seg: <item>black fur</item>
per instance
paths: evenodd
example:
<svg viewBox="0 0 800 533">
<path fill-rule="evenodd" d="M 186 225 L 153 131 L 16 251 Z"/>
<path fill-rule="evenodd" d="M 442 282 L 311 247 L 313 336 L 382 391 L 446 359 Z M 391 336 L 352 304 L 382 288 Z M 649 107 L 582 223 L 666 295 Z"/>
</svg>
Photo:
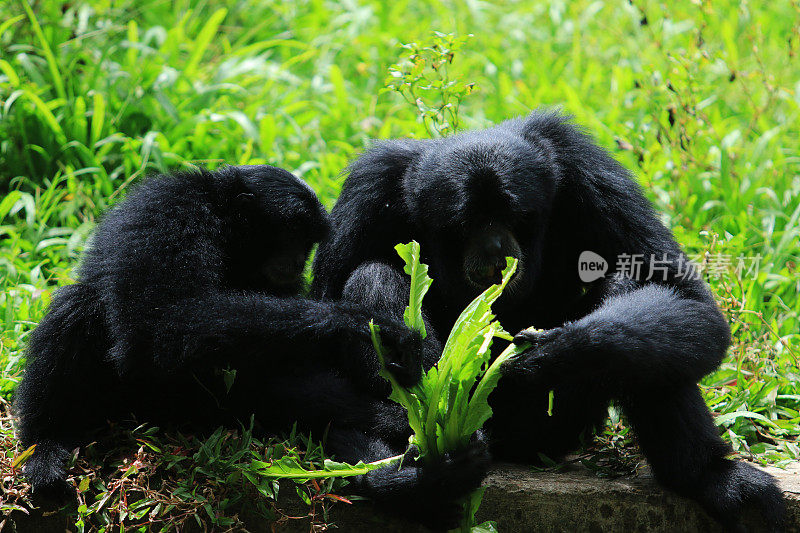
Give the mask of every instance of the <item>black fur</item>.
<svg viewBox="0 0 800 533">
<path fill-rule="evenodd" d="M 540 452 L 556 458 L 576 448 L 583 431 L 601 425 L 610 399 L 621 402 L 660 483 L 696 500 L 725 525 L 736 528 L 744 505 L 759 506 L 769 527 L 779 530 L 784 512 L 782 494 L 771 477 L 748 464 L 727 459 L 730 449 L 721 439 L 695 383 L 718 366 L 730 342 L 729 328 L 703 281 L 680 273 L 687 267 L 683 253 L 627 171 L 576 127 L 557 114 L 536 112 L 526 118 L 510 120 L 492 128 L 437 140 L 399 140 L 379 143 L 354 162 L 332 215 L 333 232 L 321 243 L 315 260 L 312 293 L 325 298 L 338 298 L 345 287 L 362 284 L 362 291 L 381 290 L 388 296 L 376 309 L 397 314 L 408 296 L 393 245 L 417 239 L 434 282 L 424 305 L 433 332 L 445 337 L 462 308 L 487 285 L 498 278 L 505 254 L 520 258 L 519 271 L 495 307 L 504 328 L 515 332 L 531 326 L 547 330 L 542 333 L 521 332 L 516 340 L 534 343 L 532 348 L 506 367 L 506 375 L 490 399 L 495 415 L 488 421 L 493 455 L 501 459 L 534 462 Z M 583 250 L 595 251 L 610 263 L 610 273 L 593 283 L 580 282 L 577 259 Z M 644 259 L 643 276 L 627 276 L 616 270 L 620 254 L 641 254 Z M 656 269 L 654 279 L 646 279 L 652 256 L 664 261 L 666 276 Z M 553 417 L 547 415 L 548 391 L 553 389 L 555 401 Z"/>
<path fill-rule="evenodd" d="M 322 302 L 298 296 L 303 286 L 303 269 L 312 247 L 328 230 L 328 216 L 312 189 L 286 171 L 269 166 L 226 167 L 216 172 L 200 170 L 147 179 L 104 217 L 84 258 L 77 283 L 58 290 L 48 312 L 33 333 L 28 350 L 29 363 L 16 395 L 15 411 L 19 418 L 18 435 L 22 446 L 37 445 L 24 470 L 36 492 L 70 494 L 63 465 L 72 447 L 86 443 L 90 431 L 132 414 L 140 421 L 196 429 L 247 421 L 253 412 L 262 430 L 284 431 L 296 420 L 300 429 L 320 436 L 330 429 L 329 452 L 352 461 L 380 459 L 387 442 L 403 450 L 409 434 L 401 408 L 385 399 L 384 380 L 362 368 L 375 360 L 370 350 L 368 321 L 377 320 L 401 381 L 411 384 L 419 379 L 419 372 L 405 370 L 418 367 L 422 340 L 397 320 L 364 308 L 359 302 Z M 447 462 L 427 470 L 408 462 L 402 471 L 388 468 L 356 481 L 358 490 L 381 501 L 449 502 L 431 489 L 452 473 Z M 452 525 L 445 515 L 420 511 L 420 518 L 438 526 Z M 237 371 L 231 391 L 226 391 L 219 371 L 229 366 Z"/>
</svg>

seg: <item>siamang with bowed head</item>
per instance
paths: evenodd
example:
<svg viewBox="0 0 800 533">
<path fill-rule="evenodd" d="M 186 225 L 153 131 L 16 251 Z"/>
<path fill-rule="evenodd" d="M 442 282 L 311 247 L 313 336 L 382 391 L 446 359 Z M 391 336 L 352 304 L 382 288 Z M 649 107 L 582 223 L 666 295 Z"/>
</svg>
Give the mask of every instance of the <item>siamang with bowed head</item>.
<svg viewBox="0 0 800 533">
<path fill-rule="evenodd" d="M 315 259 L 312 295 L 335 299 L 348 292 L 365 295 L 360 301 L 379 312 L 400 315 L 407 300 L 408 286 L 393 245 L 417 239 L 434 282 L 423 304 L 429 330 L 445 338 L 461 310 L 488 285 L 499 281 L 506 255 L 519 258 L 519 269 L 494 309 L 503 326 L 532 347 L 505 366 L 505 376 L 489 399 L 495 415 L 486 423 L 493 457 L 532 463 L 540 453 L 556 458 L 577 448 L 583 433 L 603 423 L 611 399 L 622 405 L 657 478 L 664 486 L 700 502 L 710 514 L 728 527 L 737 527 L 743 507 L 756 506 L 772 528 L 779 530 L 784 511 L 781 492 L 771 477 L 748 464 L 726 458 L 731 449 L 722 441 L 696 383 L 719 365 L 730 342 L 730 331 L 708 288 L 694 273 L 669 230 L 661 222 L 628 171 L 563 116 L 535 111 L 529 117 L 509 120 L 489 129 L 435 140 L 396 140 L 379 143 L 352 164 L 341 194 L 331 213 L 332 231 L 320 245 Z M 608 261 L 609 272 L 595 281 L 583 282 L 578 269 L 581 252 L 590 250 Z M 626 256 L 642 263 L 638 272 L 624 270 Z M 549 390 L 555 391 L 552 417 L 547 415 Z"/>
<path fill-rule="evenodd" d="M 269 166 L 242 166 L 177 173 L 147 179 L 104 217 L 83 260 L 77 283 L 60 289 L 29 342 L 27 370 L 16 394 L 15 412 L 19 417 L 18 436 L 23 447 L 37 445 L 24 470 L 35 491 L 64 497 L 70 493 L 64 466 L 72 447 L 87 443 L 91 432 L 131 414 L 140 421 L 194 430 L 247 421 L 254 412 L 258 427 L 269 432 L 285 431 L 296 420 L 299 428 L 321 437 L 329 429 L 328 451 L 348 461 L 384 459 L 388 442 L 407 441 L 409 432 L 400 407 L 359 391 L 377 386 L 372 382 L 355 387 L 357 380 L 371 377 L 357 361 L 350 361 L 360 353 L 347 349 L 351 344 L 369 342 L 369 319 L 376 320 L 389 347 L 390 365 L 397 378 L 409 386 L 419 379 L 419 360 L 423 353 L 422 339 L 399 320 L 347 302 L 317 301 L 299 296 L 304 284 L 304 268 L 312 247 L 328 230 L 328 215 L 311 188 L 288 172 Z M 469 471 L 473 477 L 465 479 L 464 458 L 455 457 L 423 469 L 410 460 L 403 468 L 375 471 L 355 481 L 355 489 L 443 527 L 452 524 L 450 500 L 438 494 L 442 487 L 453 485 L 451 501 L 480 484 L 486 465 Z M 232 387 L 227 391 L 220 371 L 236 370 Z M 427 512 L 436 502 L 442 512 Z"/>
</svg>

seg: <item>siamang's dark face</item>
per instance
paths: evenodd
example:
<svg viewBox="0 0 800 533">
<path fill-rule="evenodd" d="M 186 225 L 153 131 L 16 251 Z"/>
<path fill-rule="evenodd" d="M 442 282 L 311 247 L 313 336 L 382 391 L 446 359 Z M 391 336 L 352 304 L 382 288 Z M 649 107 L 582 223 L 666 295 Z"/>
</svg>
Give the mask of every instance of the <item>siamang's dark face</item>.
<svg viewBox="0 0 800 533">
<path fill-rule="evenodd" d="M 509 227 L 502 223 L 488 222 L 483 228 L 475 230 L 464 245 L 463 262 L 463 278 L 476 289 L 481 291 L 493 284 L 501 283 L 502 273 L 507 264 L 506 257 L 513 257 L 523 261 L 522 252 L 519 242 Z M 517 265 L 520 272 L 523 265 Z M 512 279 L 512 283 L 516 280 Z"/>
<path fill-rule="evenodd" d="M 508 256 L 519 260 L 517 270 L 506 291 L 507 298 L 522 296 L 531 289 L 537 270 L 536 262 L 554 195 L 556 174 L 555 166 L 546 150 L 517 135 L 499 133 L 495 131 L 443 139 L 430 144 L 416 164 L 407 171 L 404 183 L 407 194 L 406 202 L 420 229 L 420 235 L 428 244 L 428 257 L 439 277 L 436 283 L 453 297 L 472 298 L 492 284 L 499 282 Z"/>
<path fill-rule="evenodd" d="M 297 294 L 302 291 L 304 284 L 304 269 L 312 247 L 314 243 L 306 239 L 299 238 L 296 242 L 286 242 L 273 248 L 273 252 L 263 257 L 263 261 L 259 268 L 259 273 L 264 281 L 264 285 L 269 288 L 271 293 L 283 295 Z"/>
<path fill-rule="evenodd" d="M 240 280 L 250 288 L 263 290 L 275 295 L 293 295 L 302 291 L 305 279 L 304 271 L 307 260 L 315 243 L 319 242 L 328 230 L 328 215 L 311 188 L 302 181 L 285 171 L 260 165 L 253 174 L 245 177 L 243 191 L 238 193 L 235 202 L 239 222 L 238 237 L 234 239 L 234 271 L 230 277 Z"/>
</svg>

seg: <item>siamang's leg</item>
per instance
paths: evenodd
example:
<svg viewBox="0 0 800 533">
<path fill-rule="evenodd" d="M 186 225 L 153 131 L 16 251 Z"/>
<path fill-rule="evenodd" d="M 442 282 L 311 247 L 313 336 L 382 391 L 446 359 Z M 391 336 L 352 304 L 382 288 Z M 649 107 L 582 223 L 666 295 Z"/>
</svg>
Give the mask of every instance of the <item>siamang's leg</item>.
<svg viewBox="0 0 800 533">
<path fill-rule="evenodd" d="M 664 483 L 685 494 L 696 498 L 715 516 L 733 525 L 744 503 L 757 504 L 769 520 L 778 521 L 783 507 L 780 493 L 770 478 L 748 465 L 724 459 L 727 453 L 695 384 L 719 364 L 729 343 L 729 330 L 714 301 L 699 281 L 686 280 L 672 287 L 650 284 L 612 295 L 586 317 L 545 332 L 525 332 L 517 336 L 518 340 L 532 342 L 532 349 L 508 366 L 509 371 L 538 383 L 557 383 L 580 376 L 604 385 L 611 396 L 622 400 L 638 435 L 643 438 L 643 451 Z"/>
<path fill-rule="evenodd" d="M 409 298 L 410 283 L 407 276 L 385 263 L 373 262 L 361 264 L 350 276 L 343 289 L 342 300 L 357 305 L 378 316 L 390 317 L 402 321 L 403 314 Z M 361 366 L 358 368 L 348 367 L 345 372 L 352 375 L 361 373 L 372 377 L 368 382 L 373 393 L 388 396 L 388 384 L 378 376 L 379 364 L 370 341 L 361 340 L 344 347 L 349 352 L 359 351 L 358 357 L 345 357 L 341 359 Z M 436 333 L 426 320 L 427 335 L 422 346 L 422 364 L 425 369 L 432 367 L 439 359 L 442 347 Z M 407 364 L 418 364 L 418 361 L 408 361 Z M 413 369 L 407 369 L 409 374 L 413 374 Z"/>
<path fill-rule="evenodd" d="M 628 394 L 622 401 L 623 407 L 636 433 L 639 443 L 657 478 L 661 483 L 679 493 L 693 498 L 700 502 L 710 514 L 732 530 L 738 530 L 742 506 L 753 505 L 760 508 L 769 531 L 779 531 L 785 511 L 781 493 L 772 477 L 747 463 L 725 459 L 731 449 L 722 440 L 696 385 L 689 384 L 682 387 L 641 390 L 636 394 Z"/>
<path fill-rule="evenodd" d="M 71 448 L 82 443 L 91 428 L 102 424 L 115 399 L 113 391 L 116 385 L 114 377 L 102 363 L 102 354 L 105 348 L 105 331 L 102 310 L 95 293 L 86 285 L 74 284 L 58 290 L 47 313 L 31 335 L 27 351 L 29 361 L 22 381 L 15 393 L 14 412 L 19 418 L 18 437 L 23 448 L 36 444 L 35 451 L 23 467 L 26 475 L 37 493 L 46 492 L 59 497 L 73 490 L 66 483 L 65 461 L 69 458 Z M 88 398 L 87 390 L 93 390 L 93 397 L 103 398 L 97 403 Z"/>
</svg>

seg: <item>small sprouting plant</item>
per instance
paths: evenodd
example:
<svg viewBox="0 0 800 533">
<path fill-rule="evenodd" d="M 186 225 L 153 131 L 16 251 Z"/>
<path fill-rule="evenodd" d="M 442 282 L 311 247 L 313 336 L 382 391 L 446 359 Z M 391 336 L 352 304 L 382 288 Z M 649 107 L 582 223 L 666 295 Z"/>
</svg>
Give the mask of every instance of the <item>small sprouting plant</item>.
<svg viewBox="0 0 800 533">
<path fill-rule="evenodd" d="M 390 67 L 383 91 L 393 91 L 398 93 L 414 108 L 432 136 L 443 136 L 457 131 L 459 123 L 459 109 L 461 101 L 475 89 L 475 83 L 466 83 L 450 78 L 449 68 L 459 50 L 472 35 L 458 37 L 453 34 L 434 32 L 430 41 L 424 44 L 412 43 L 402 45 L 404 52 L 399 61 Z"/>
<path fill-rule="evenodd" d="M 410 425 L 414 433 L 410 442 L 416 445 L 422 461 L 434 461 L 446 453 L 462 449 L 468 445 L 472 437 L 493 414 L 487 398 L 497 385 L 501 375 L 501 366 L 507 360 L 523 352 L 529 346 L 510 344 L 495 360 L 491 361 L 491 348 L 494 337 L 513 340 L 495 319 L 491 306 L 499 297 L 516 270 L 518 260 L 507 257 L 507 266 L 503 271 L 501 283 L 491 286 L 480 295 L 461 313 L 449 335 L 439 362 L 425 374 L 418 384 L 409 388 L 401 387 L 385 368 L 379 326 L 370 325 L 374 345 L 383 367 L 381 375 L 390 382 L 392 389 L 391 398 L 406 408 Z M 428 267 L 420 262 L 420 248 L 418 243 L 413 242 L 395 247 L 405 262 L 405 272 L 411 276 L 410 302 L 404 315 L 406 325 L 426 336 L 421 311 L 422 300 L 432 282 L 427 273 Z M 465 515 L 460 532 L 494 531 L 494 525 L 490 523 L 474 526 L 474 518 L 484 490 L 479 489 L 465 501 Z"/>
</svg>

